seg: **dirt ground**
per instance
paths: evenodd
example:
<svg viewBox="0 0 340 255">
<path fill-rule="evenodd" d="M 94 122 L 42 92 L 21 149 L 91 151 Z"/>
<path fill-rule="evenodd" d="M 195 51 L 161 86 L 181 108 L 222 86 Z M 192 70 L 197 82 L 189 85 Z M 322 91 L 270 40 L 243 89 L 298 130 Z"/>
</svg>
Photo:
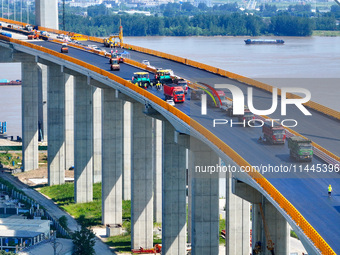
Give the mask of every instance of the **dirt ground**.
<svg viewBox="0 0 340 255">
<path fill-rule="evenodd" d="M 13 175 L 17 176 L 20 181 L 28 185 L 33 187 L 36 186 L 41 186 L 41 184 L 46 184 L 48 175 L 47 172 L 47 152 L 39 153 L 39 167 L 38 169 L 19 173 Z M 73 178 L 74 176 L 74 171 L 69 170 L 65 170 L 65 177 L 69 178 Z M 28 179 L 46 179 L 46 181 L 40 184 L 36 184 Z"/>
</svg>

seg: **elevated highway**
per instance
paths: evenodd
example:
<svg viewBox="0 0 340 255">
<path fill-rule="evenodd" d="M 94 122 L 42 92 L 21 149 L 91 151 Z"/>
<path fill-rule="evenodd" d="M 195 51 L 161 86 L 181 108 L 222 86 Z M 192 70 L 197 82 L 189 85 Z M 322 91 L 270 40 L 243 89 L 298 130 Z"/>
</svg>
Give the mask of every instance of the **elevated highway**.
<svg viewBox="0 0 340 255">
<path fill-rule="evenodd" d="M 277 166 L 282 165 L 287 166 L 296 165 L 297 168 L 326 163 L 318 158 L 314 158 L 312 163 L 297 163 L 290 160 L 287 145 L 281 146 L 272 146 L 259 143 L 257 138 L 261 135 L 260 128 L 250 128 L 222 126 L 212 127 L 212 119 L 230 119 L 225 113 L 218 109 L 209 108 L 206 116 L 200 115 L 200 102 L 191 100 L 189 95 L 185 104 L 178 104 L 174 106 L 183 114 L 182 118 L 178 111 L 171 110 L 167 112 L 170 106 L 162 104 L 140 89 L 136 88 L 131 91 L 131 87 L 122 82 L 125 88 L 116 84 L 119 79 L 115 79 L 110 86 L 117 89 L 144 104 L 150 105 L 172 123 L 179 132 L 188 134 L 197 137 L 212 147 L 224 161 L 230 164 L 241 165 L 248 163 L 253 166 L 268 165 Z M 327 197 L 327 185 L 331 183 L 336 194 L 340 190 L 339 173 L 328 171 L 324 173 L 301 171 L 287 173 L 265 173 L 264 177 L 295 207 L 336 253 L 340 253 L 340 219 L 339 215 L 340 199 L 336 195 L 331 198 Z M 294 106 L 288 107 L 286 119 L 298 119 L 298 126 L 293 130 L 309 138 L 336 156 L 340 156 L 340 140 L 337 132 L 339 128 L 339 120 L 314 110 L 311 117 L 302 115 Z M 131 58 L 139 62 L 144 59 L 148 59 L 154 66 L 173 69 L 175 74 L 192 81 L 204 82 L 211 85 L 224 83 L 238 85 L 246 95 L 248 85 L 207 71 L 155 56 L 130 50 Z M 258 179 L 257 174 L 251 175 L 256 179 L 250 179 L 248 174 L 237 174 L 233 177 L 254 187 L 267 197 L 276 206 L 307 246 L 314 244 L 305 236 L 309 237 L 302 225 L 284 209 L 280 203 Z M 68 56 L 110 73 L 108 60 L 97 54 L 74 48 L 70 48 Z M 33 47 L 31 51 L 28 45 L 21 45 L 16 41 L 11 41 L 9 47 L 17 51 L 22 51 L 36 56 L 40 59 L 53 60 L 57 63 L 63 63 L 62 56 L 56 53 L 51 55 L 50 51 L 39 52 L 39 48 Z M 266 91 L 254 88 L 255 108 L 266 109 L 271 106 L 271 95 Z M 113 73 L 125 80 L 129 80 L 134 72 L 140 70 L 138 67 L 122 64 L 121 71 Z M 43 48 L 56 52 L 60 52 L 60 45 L 52 42 L 30 42 Z M 94 69 L 88 69 L 87 76 L 101 81 L 105 80 L 106 73 L 94 74 Z M 164 99 L 163 93 L 149 88 L 148 92 L 160 99 Z M 324 249 L 321 254 L 334 254 L 324 246 L 313 242 L 320 249 Z M 277 119 L 282 119 L 280 112 L 280 106 L 277 111 L 269 117 Z M 1 36 L 3 46 L 8 46 L 7 40 Z M 209 135 L 215 135 L 219 142 L 214 142 L 215 138 L 210 140 Z M 65 62 L 64 66 L 72 69 L 71 65 Z M 79 62 L 80 67 L 83 71 L 84 64 Z M 229 146 L 221 148 L 221 142 Z M 317 253 L 315 247 L 309 250 Z M 194 121 L 200 124 L 203 128 L 199 127 Z M 105 83 L 110 85 L 110 80 Z M 237 157 L 235 151 L 241 158 Z"/>
</svg>

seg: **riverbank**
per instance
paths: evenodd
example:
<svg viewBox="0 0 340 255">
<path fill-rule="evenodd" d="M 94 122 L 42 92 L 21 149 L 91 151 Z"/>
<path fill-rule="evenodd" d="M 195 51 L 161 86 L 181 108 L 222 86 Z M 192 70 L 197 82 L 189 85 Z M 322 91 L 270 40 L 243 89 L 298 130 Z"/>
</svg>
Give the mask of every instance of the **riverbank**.
<svg viewBox="0 0 340 255">
<path fill-rule="evenodd" d="M 340 31 L 336 30 L 338 31 L 321 30 L 314 30 L 312 36 L 325 37 L 339 37 L 340 35 Z"/>
</svg>

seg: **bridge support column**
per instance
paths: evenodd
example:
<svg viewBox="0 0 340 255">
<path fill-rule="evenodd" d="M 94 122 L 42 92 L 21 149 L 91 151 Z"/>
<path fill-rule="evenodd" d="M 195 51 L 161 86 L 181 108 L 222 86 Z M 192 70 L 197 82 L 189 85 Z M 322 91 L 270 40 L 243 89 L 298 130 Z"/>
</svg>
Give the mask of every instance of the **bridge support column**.
<svg viewBox="0 0 340 255">
<path fill-rule="evenodd" d="M 65 181 L 65 116 L 65 83 L 64 76 L 59 65 L 51 64 L 48 67 L 48 128 L 48 175 L 48 182 L 49 186 L 63 184 Z"/>
<path fill-rule="evenodd" d="M 273 205 L 264 198 L 262 204 L 262 206 L 266 223 L 270 237 L 274 244 L 275 255 L 282 255 L 289 254 L 289 240 L 290 232 L 289 225 L 285 219 Z M 271 255 L 271 252 L 266 249 L 264 255 Z M 262 244 L 263 248 L 266 248 L 268 240 L 265 241 L 267 242 Z M 262 231 L 264 231 L 263 221 L 262 223 Z M 263 235 L 266 237 L 265 232 Z M 258 215 L 256 219 L 259 219 Z"/>
<path fill-rule="evenodd" d="M 162 222 L 162 121 L 157 119 L 153 119 L 153 139 L 154 143 L 153 147 L 154 151 L 153 161 L 154 165 L 153 169 L 154 171 L 154 177 L 153 175 L 154 181 L 154 221 L 157 222 Z"/>
<path fill-rule="evenodd" d="M 38 120 L 40 132 L 39 136 L 41 141 L 47 142 L 48 135 L 47 128 L 48 130 L 47 120 L 48 116 L 47 111 L 47 87 L 48 81 L 47 66 L 42 64 L 38 64 L 39 68 L 38 67 L 39 73 L 38 77 L 39 81 L 39 88 L 38 93 L 39 97 L 38 116 Z"/>
<path fill-rule="evenodd" d="M 175 128 L 166 120 L 163 125 L 163 151 L 162 158 L 163 156 L 162 197 L 163 201 L 162 220 L 162 254 L 176 255 L 175 254 L 181 255 L 186 253 L 186 147 L 188 147 L 189 138 L 183 134 L 177 139 L 177 143 L 175 143 Z"/>
<path fill-rule="evenodd" d="M 93 99 L 93 90 L 91 86 L 87 84 L 87 77 L 82 75 L 77 75 L 75 78 L 75 122 L 74 126 L 75 134 L 75 150 L 74 148 L 75 160 L 74 176 L 75 184 L 75 203 L 91 202 L 93 199 L 93 107 L 92 103 Z"/>
<path fill-rule="evenodd" d="M 191 186 L 192 197 L 191 206 L 191 233 L 192 253 L 198 255 L 219 254 L 219 219 L 218 215 L 219 201 L 219 181 L 218 176 L 212 176 L 208 173 L 195 173 L 196 167 L 204 168 L 210 166 L 215 166 L 218 164 L 219 160 L 218 156 L 205 144 L 194 138 L 190 138 L 190 147 L 189 162 L 191 166 L 188 171 L 194 171 Z"/>
<path fill-rule="evenodd" d="M 102 181 L 102 89 L 94 87 L 93 88 L 94 92 L 93 93 L 93 150 L 94 148 L 93 157 L 93 181 L 94 183 L 98 183 Z"/>
<path fill-rule="evenodd" d="M 153 189 L 152 156 L 152 119 L 143 113 L 144 105 L 137 103 L 133 103 L 132 106 L 133 111 L 132 138 L 132 156 L 133 154 L 131 173 L 132 176 L 131 181 L 132 188 L 131 189 L 131 228 L 132 232 L 131 245 L 132 249 L 138 249 L 139 247 L 148 248 L 153 247 Z"/>
<path fill-rule="evenodd" d="M 231 176 L 227 176 L 226 183 L 226 247 L 226 255 L 232 255 L 236 254 L 243 255 L 248 255 L 250 252 L 250 203 L 237 196 L 232 193 L 232 181 Z"/>
<path fill-rule="evenodd" d="M 75 81 L 74 76 L 64 73 L 65 77 L 65 169 L 69 169 L 74 166 L 74 83 Z"/>
<path fill-rule="evenodd" d="M 35 24 L 44 27 L 55 29 L 59 30 L 58 13 L 58 1 L 56 0 L 36 0 L 35 2 L 36 20 Z"/>
<path fill-rule="evenodd" d="M 111 89 L 103 89 L 103 109 L 102 122 L 103 120 L 102 147 L 103 156 L 102 163 L 102 222 L 104 225 L 109 224 L 122 224 L 122 175 L 123 161 L 122 157 L 123 149 L 123 101 L 115 98 L 115 90 Z"/>
<path fill-rule="evenodd" d="M 2 47 L 0 47 L 0 63 L 14 62 L 13 61 L 13 50 L 11 49 L 6 48 Z"/>
<path fill-rule="evenodd" d="M 123 200 L 131 200 L 131 124 L 133 120 L 132 120 L 131 116 L 132 110 L 131 103 L 127 101 L 126 101 L 122 104 L 124 104 L 124 119 L 123 140 L 124 138 L 123 147 L 124 147 L 123 152 Z"/>
<path fill-rule="evenodd" d="M 267 255 L 271 255 L 271 253 L 267 248 L 267 243 L 266 239 L 265 228 L 262 217 L 261 213 L 260 206 L 262 206 L 265 222 L 268 228 L 268 233 L 270 237 L 274 244 L 275 255 L 280 255 L 289 254 L 289 236 L 290 236 L 288 223 L 280 213 L 262 194 L 252 187 L 240 181 L 233 179 L 233 192 L 238 196 L 252 203 L 253 203 L 252 218 L 252 245 L 254 249 L 256 242 L 260 241 L 262 245 L 262 250 L 263 254 Z"/>
<path fill-rule="evenodd" d="M 25 172 L 26 171 L 36 169 L 38 168 L 38 65 L 33 57 L 23 56 L 22 59 L 22 137 L 23 168 Z"/>
</svg>

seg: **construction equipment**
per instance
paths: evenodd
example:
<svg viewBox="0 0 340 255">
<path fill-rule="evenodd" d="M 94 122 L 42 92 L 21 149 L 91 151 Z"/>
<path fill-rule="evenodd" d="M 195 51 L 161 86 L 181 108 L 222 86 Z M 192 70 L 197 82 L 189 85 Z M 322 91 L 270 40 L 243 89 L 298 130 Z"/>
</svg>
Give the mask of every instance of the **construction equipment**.
<svg viewBox="0 0 340 255">
<path fill-rule="evenodd" d="M 172 99 L 173 99 L 175 103 L 184 102 L 185 102 L 185 95 L 182 86 L 174 84 L 164 84 L 163 87 L 164 94 L 165 98 L 165 100 Z"/>
<path fill-rule="evenodd" d="M 298 136 L 295 136 L 288 138 L 288 147 L 290 150 L 290 156 L 296 160 L 299 161 L 312 161 L 313 155 L 313 149 L 311 140 Z"/>
<path fill-rule="evenodd" d="M 138 249 L 131 249 L 132 253 L 144 254 L 145 253 L 153 253 L 151 254 L 161 253 L 162 247 L 162 245 L 158 244 L 156 244 L 155 247 L 148 249 L 143 248 L 141 247 Z"/>
<path fill-rule="evenodd" d="M 132 78 L 132 83 L 136 84 L 141 87 L 144 87 L 145 89 L 149 87 L 151 82 L 150 83 L 149 73 L 147 72 L 135 72 L 133 77 Z"/>
<path fill-rule="evenodd" d="M 265 141 L 271 144 L 284 144 L 286 139 L 286 134 L 285 130 L 283 126 L 276 122 L 268 123 L 266 121 L 262 127 L 262 130 Z"/>
<path fill-rule="evenodd" d="M 68 53 L 69 50 L 67 44 L 65 43 L 63 43 L 61 49 L 61 53 Z"/>
<path fill-rule="evenodd" d="M 110 47 L 110 48 L 118 46 L 118 43 L 114 40 L 117 38 L 119 39 L 120 43 L 121 46 L 123 43 L 123 27 L 121 25 L 121 21 L 120 19 L 119 34 L 116 34 L 104 39 L 104 46 L 106 47 Z"/>
<path fill-rule="evenodd" d="M 267 244 L 267 249 L 270 251 L 271 255 L 275 255 L 274 250 L 274 244 L 272 240 L 271 239 L 269 231 L 266 223 L 264 214 L 261 202 L 259 205 L 259 206 L 264 227 L 265 233 Z"/>
<path fill-rule="evenodd" d="M 111 71 L 115 71 L 115 70 L 119 71 L 120 70 L 120 66 L 119 61 L 116 57 L 116 59 L 112 59 L 111 62 L 111 68 L 110 66 L 111 70 Z"/>
</svg>

